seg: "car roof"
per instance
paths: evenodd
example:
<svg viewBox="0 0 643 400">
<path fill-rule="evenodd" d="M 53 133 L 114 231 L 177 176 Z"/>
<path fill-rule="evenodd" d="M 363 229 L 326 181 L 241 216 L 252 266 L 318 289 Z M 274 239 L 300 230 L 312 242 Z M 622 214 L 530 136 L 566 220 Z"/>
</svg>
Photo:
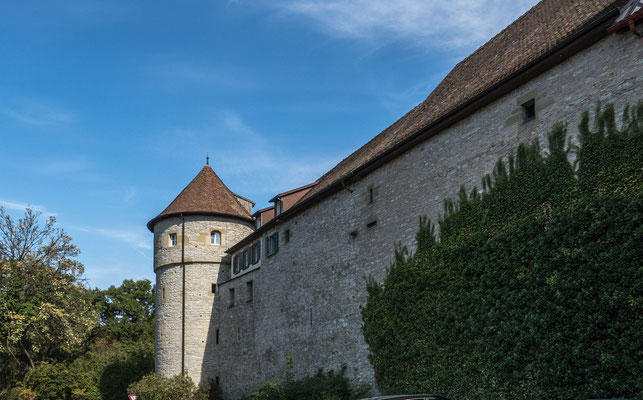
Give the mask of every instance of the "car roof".
<svg viewBox="0 0 643 400">
<path fill-rule="evenodd" d="M 407 394 L 405 395 L 393 395 L 381 396 L 369 398 L 361 399 L 364 400 L 449 400 L 443 397 L 430 394 Z"/>
</svg>

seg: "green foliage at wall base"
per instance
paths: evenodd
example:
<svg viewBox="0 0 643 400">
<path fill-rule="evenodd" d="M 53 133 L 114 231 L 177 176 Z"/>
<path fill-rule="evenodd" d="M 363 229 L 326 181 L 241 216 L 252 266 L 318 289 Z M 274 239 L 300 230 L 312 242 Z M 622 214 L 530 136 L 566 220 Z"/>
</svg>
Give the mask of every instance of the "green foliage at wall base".
<svg viewBox="0 0 643 400">
<path fill-rule="evenodd" d="M 385 393 L 404 392 L 429 392 L 453 398 L 474 399 L 595 398 L 622 397 L 643 398 L 643 318 L 643 135 L 643 102 L 632 110 L 626 110 L 622 129 L 617 129 L 612 106 L 598 109 L 593 131 L 590 126 L 587 112 L 580 127 L 580 147 L 565 147 L 565 127 L 558 124 L 550 134 L 547 156 L 543 156 L 537 144 L 521 145 L 508 162 L 499 161 L 492 175 L 483 177 L 483 193 L 461 191 L 460 200 L 445 202 L 445 216 L 439 221 L 440 236 L 425 218 L 421 219 L 417 251 L 411 255 L 401 247 L 383 285 L 370 281 L 367 305 L 363 308 L 364 334 L 380 390 Z M 576 164 L 569 162 L 571 150 L 576 152 Z"/>
<path fill-rule="evenodd" d="M 363 398 L 370 391 L 370 387 L 363 385 L 351 386 L 350 380 L 344 376 L 345 368 L 338 373 L 332 371 L 324 372 L 320 369 L 316 374 L 296 380 L 287 377 L 286 381 L 282 383 L 266 383 L 262 387 L 243 400 L 350 400 Z M 292 376 L 288 372 L 286 376 Z"/>
</svg>

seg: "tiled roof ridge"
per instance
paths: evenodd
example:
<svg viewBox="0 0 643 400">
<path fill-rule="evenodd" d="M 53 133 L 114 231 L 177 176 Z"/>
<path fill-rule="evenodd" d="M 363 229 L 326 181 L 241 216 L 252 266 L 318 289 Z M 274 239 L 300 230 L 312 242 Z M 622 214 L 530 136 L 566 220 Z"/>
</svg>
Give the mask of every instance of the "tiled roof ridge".
<svg viewBox="0 0 643 400">
<path fill-rule="evenodd" d="M 423 101 L 381 132 L 345 158 L 319 178 L 319 184 L 308 192 L 299 202 L 300 203 L 345 177 L 355 170 L 429 124 L 468 101 L 545 53 L 590 22 L 604 11 L 622 0 L 542 0 L 463 60 L 457 63 L 449 73 Z M 481 76 L 476 76 L 478 82 L 471 83 L 465 80 L 473 69 L 485 70 L 484 62 L 491 60 L 506 67 L 501 71 L 490 71 L 491 79 Z M 523 50 L 509 55 L 511 49 Z"/>
</svg>

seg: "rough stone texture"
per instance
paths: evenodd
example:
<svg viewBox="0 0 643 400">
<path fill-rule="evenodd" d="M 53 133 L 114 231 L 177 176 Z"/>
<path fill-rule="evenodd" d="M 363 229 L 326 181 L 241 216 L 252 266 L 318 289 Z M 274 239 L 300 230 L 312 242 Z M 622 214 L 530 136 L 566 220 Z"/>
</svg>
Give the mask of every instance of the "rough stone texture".
<svg viewBox="0 0 643 400">
<path fill-rule="evenodd" d="M 211 291 L 212 284 L 229 279 L 229 256 L 224 251 L 252 231 L 252 225 L 236 219 L 210 216 L 190 216 L 185 218 L 185 230 L 186 302 L 185 367 L 188 373 L 196 383 L 202 379 L 202 366 L 209 330 L 214 296 Z M 165 376 L 172 376 L 181 373 L 181 319 L 182 311 L 181 218 L 175 217 L 159 221 L 155 226 L 154 233 L 155 266 L 157 291 L 157 318 L 155 367 L 157 372 Z M 222 245 L 218 246 L 210 244 L 210 233 L 214 230 L 220 231 L 222 235 Z M 169 233 L 177 233 L 177 245 L 169 247 Z"/>
<path fill-rule="evenodd" d="M 204 319 L 196 342 L 206 340 L 206 344 L 195 343 L 194 364 L 203 353 L 201 376 L 219 377 L 222 389 L 228 398 L 237 398 L 255 388 L 262 382 L 280 379 L 285 373 L 287 353 L 293 357 L 295 377 L 311 374 L 321 367 L 338 369 L 343 365 L 347 365 L 347 375 L 353 379 L 374 383 L 373 371 L 367 359 L 368 349 L 362 337 L 360 308 L 366 301 L 366 279 L 370 276 L 381 282 L 393 257 L 394 243 L 399 242 L 413 249 L 419 216 L 425 214 L 435 222 L 442 210 L 444 197 L 455 197 L 462 183 L 469 189 L 480 182 L 482 175 L 491 171 L 498 157 L 506 157 L 519 143 L 537 138 L 543 142 L 555 121 L 566 121 L 573 136 L 582 111 L 594 108 L 597 101 L 615 103 L 618 112 L 627 104 L 643 98 L 643 42 L 628 34 L 619 34 L 607 38 L 477 112 L 383 166 L 345 190 L 337 193 L 276 227 L 280 233 L 280 248 L 277 254 L 266 258 L 264 244 L 261 267 L 220 284 L 218 293 L 209 304 L 212 310 L 207 324 Z M 163 371 L 176 371 L 168 366 L 181 361 L 169 340 L 157 352 L 157 365 L 168 365 Z M 175 285 L 181 271 L 175 267 L 163 267 L 158 270 L 158 284 Z M 535 97 L 537 118 L 523 124 L 521 103 Z M 161 249 L 155 236 L 158 252 L 155 265 L 163 264 L 172 250 Z M 165 307 L 159 315 L 159 329 L 163 331 L 169 308 Z M 253 301 L 248 301 L 248 281 L 253 281 Z M 230 308 L 230 288 L 235 290 L 235 306 Z M 290 241 L 285 244 L 283 231 L 290 229 Z M 180 297 L 176 296 L 165 301 L 180 302 Z M 370 202 L 369 189 L 373 189 L 374 201 Z M 180 322 L 174 313 L 171 320 Z M 216 329 L 220 339 L 216 345 Z"/>
</svg>

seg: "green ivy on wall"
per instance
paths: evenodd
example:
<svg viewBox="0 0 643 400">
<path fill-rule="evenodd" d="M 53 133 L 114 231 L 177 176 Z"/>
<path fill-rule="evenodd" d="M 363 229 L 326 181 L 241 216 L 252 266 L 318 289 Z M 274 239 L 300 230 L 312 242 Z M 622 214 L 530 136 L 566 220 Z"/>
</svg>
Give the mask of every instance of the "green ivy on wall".
<svg viewBox="0 0 643 400">
<path fill-rule="evenodd" d="M 368 301 L 362 312 L 364 333 L 380 390 L 384 393 L 430 392 L 457 399 L 502 399 L 643 397 L 643 205 L 643 101 L 624 112 L 621 129 L 617 128 L 613 106 L 597 107 L 592 130 L 588 112 L 583 115 L 577 143 L 566 143 L 566 127 L 558 123 L 549 134 L 548 151 L 542 152 L 537 143 L 519 145 L 515 155 L 498 162 L 492 174 L 482 178 L 482 191 L 475 188 L 469 193 L 461 189 L 458 200 L 445 201 L 445 214 L 439 221 L 439 236 L 428 219 L 421 217 L 415 254 L 400 248 L 383 284 L 368 282 Z"/>
</svg>

